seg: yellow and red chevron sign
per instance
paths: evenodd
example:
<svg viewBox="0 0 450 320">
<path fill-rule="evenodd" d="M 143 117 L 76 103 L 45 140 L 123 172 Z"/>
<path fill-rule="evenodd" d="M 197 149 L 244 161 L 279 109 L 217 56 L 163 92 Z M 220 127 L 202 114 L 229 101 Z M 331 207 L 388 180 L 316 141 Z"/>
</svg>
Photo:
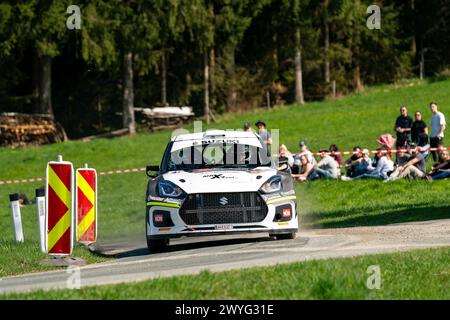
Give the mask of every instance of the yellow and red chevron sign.
<svg viewBox="0 0 450 320">
<path fill-rule="evenodd" d="M 47 164 L 46 195 L 46 247 L 48 254 L 55 255 L 70 255 L 72 251 L 73 245 L 72 219 L 73 205 L 73 165 L 69 162 L 60 161 L 56 162 L 50 162 Z"/>
<path fill-rule="evenodd" d="M 77 230 L 77 240 L 81 243 L 89 244 L 95 242 L 97 238 L 97 174 L 95 169 L 85 168 L 75 170 L 76 172 L 77 214 L 76 212 Z"/>
</svg>

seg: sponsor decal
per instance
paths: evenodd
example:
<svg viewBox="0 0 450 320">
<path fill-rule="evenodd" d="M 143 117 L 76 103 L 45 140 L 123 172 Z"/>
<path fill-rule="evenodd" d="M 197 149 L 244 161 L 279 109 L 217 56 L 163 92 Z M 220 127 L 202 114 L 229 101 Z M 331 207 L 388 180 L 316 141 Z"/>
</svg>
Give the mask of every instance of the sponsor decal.
<svg viewBox="0 0 450 320">
<path fill-rule="evenodd" d="M 291 209 L 289 208 L 285 208 L 284 210 L 283 208 L 282 215 L 283 218 L 287 218 L 291 216 Z"/>
<path fill-rule="evenodd" d="M 237 177 L 231 176 L 225 176 L 222 174 L 206 174 L 208 175 L 203 175 L 202 178 L 219 179 L 234 179 Z"/>
<path fill-rule="evenodd" d="M 271 204 L 280 202 L 285 201 L 292 200 L 296 200 L 296 196 L 286 196 L 284 197 L 280 197 L 272 199 L 266 201 L 267 204 Z"/>
<path fill-rule="evenodd" d="M 267 195 L 261 195 L 266 201 L 274 199 L 280 198 L 280 194 L 271 194 Z"/>
<path fill-rule="evenodd" d="M 197 141 L 193 141 L 192 144 L 193 146 L 200 145 L 216 144 L 220 143 L 233 144 L 238 144 L 240 143 L 239 139 L 203 139 L 205 140 Z"/>
<path fill-rule="evenodd" d="M 163 201 L 166 199 L 164 198 L 150 195 L 148 198 L 148 201 L 153 201 L 151 200 L 158 201 Z"/>
<path fill-rule="evenodd" d="M 168 203 L 181 204 L 182 201 L 177 199 L 167 198 L 166 197 L 163 201 Z"/>
<path fill-rule="evenodd" d="M 295 195 L 295 190 L 290 190 L 286 192 L 281 192 L 281 195 L 284 196 Z"/>
</svg>

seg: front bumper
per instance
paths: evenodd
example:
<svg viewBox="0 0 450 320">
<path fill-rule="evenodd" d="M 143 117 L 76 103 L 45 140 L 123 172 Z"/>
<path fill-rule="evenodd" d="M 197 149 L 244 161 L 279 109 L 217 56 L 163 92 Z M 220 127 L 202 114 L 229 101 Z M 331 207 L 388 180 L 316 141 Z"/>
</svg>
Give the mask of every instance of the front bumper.
<svg viewBox="0 0 450 320">
<path fill-rule="evenodd" d="M 290 195 L 264 199 L 267 209 L 267 214 L 263 220 L 258 222 L 244 223 L 214 224 L 188 225 L 184 222 L 180 215 L 181 202 L 176 203 L 173 199 L 171 202 L 159 201 L 151 201 L 147 203 L 146 218 L 147 239 L 158 239 L 179 238 L 185 236 L 189 237 L 246 233 L 257 233 L 266 232 L 272 234 L 295 233 L 298 229 L 298 216 L 295 195 Z M 171 224 L 166 226 L 155 226 L 153 218 L 154 211 L 165 212 L 170 216 Z M 291 216 L 289 220 L 279 217 L 280 208 L 290 208 Z"/>
</svg>

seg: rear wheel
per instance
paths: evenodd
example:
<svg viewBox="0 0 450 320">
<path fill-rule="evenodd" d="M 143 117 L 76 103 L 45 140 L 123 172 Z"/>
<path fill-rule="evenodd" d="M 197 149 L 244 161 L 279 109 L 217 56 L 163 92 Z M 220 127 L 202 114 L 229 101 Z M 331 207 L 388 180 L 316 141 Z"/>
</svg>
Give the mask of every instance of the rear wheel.
<svg viewBox="0 0 450 320">
<path fill-rule="evenodd" d="M 157 253 L 166 252 L 168 249 L 169 243 L 169 239 L 147 239 L 147 246 L 150 253 Z"/>
<path fill-rule="evenodd" d="M 296 238 L 296 234 L 295 232 L 293 233 L 278 234 L 270 235 L 273 236 L 278 240 L 292 240 Z"/>
</svg>

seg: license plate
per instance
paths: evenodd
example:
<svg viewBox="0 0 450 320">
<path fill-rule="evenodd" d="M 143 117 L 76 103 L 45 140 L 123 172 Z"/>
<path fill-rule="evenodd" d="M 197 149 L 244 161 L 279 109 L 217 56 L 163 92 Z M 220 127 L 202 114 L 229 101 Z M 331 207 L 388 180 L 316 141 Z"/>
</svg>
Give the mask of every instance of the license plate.
<svg viewBox="0 0 450 320">
<path fill-rule="evenodd" d="M 233 229 L 233 225 L 223 224 L 221 225 L 215 225 L 215 229 L 218 230 L 228 230 Z"/>
</svg>

